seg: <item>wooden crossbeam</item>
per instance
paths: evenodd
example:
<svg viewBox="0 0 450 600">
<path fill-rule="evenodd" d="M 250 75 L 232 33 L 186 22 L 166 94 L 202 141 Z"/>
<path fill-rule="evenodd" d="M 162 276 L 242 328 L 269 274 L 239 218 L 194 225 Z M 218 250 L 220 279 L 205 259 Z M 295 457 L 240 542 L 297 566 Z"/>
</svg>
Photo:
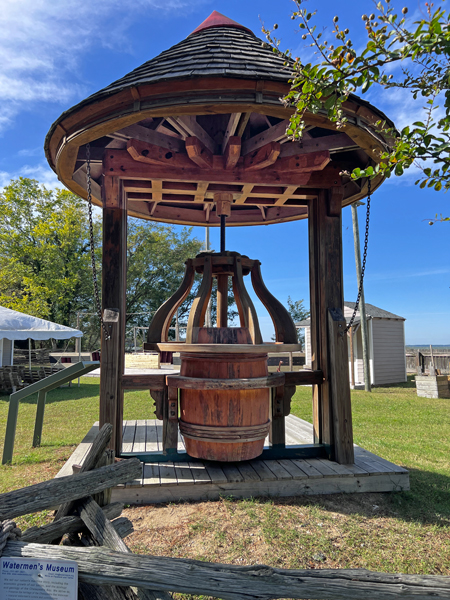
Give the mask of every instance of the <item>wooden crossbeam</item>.
<svg viewBox="0 0 450 600">
<path fill-rule="evenodd" d="M 237 136 L 242 137 L 249 120 L 251 115 L 251 112 L 247 112 L 242 115 L 240 119 L 238 127 L 236 133 Z"/>
<path fill-rule="evenodd" d="M 224 135 L 222 143 L 222 154 L 224 154 L 228 144 L 230 137 L 235 136 L 236 130 L 238 126 L 242 113 L 232 113 L 230 116 Z"/>
<path fill-rule="evenodd" d="M 213 160 L 213 155 L 209 149 L 203 144 L 201 140 L 194 136 L 186 138 L 185 142 L 186 150 L 188 157 L 199 167 L 203 169 L 212 168 Z"/>
<path fill-rule="evenodd" d="M 184 167 L 180 170 L 174 163 L 168 164 L 145 164 L 141 161 L 134 160 L 126 150 L 115 150 L 107 153 L 104 159 L 103 172 L 106 177 L 115 176 L 121 179 L 141 179 L 152 180 L 157 179 L 161 180 L 174 181 L 220 183 L 246 183 L 268 185 L 293 185 L 302 186 L 308 183 L 311 173 L 305 172 L 288 172 L 280 174 L 277 169 L 268 168 L 252 171 L 244 170 L 242 158 L 234 169 L 228 171 L 224 169 L 224 160 L 222 156 L 213 156 L 213 168 L 207 172 L 195 166 L 186 155 L 185 159 L 194 168 Z M 320 184 L 316 187 L 326 187 L 328 183 Z M 336 172 L 333 168 L 333 177 Z M 325 174 L 323 178 L 326 183 Z"/>
<path fill-rule="evenodd" d="M 302 142 L 290 144 L 286 144 L 282 146 L 280 154 L 280 159 L 298 154 L 306 154 L 317 151 L 327 150 L 331 152 L 337 152 L 343 150 L 357 149 L 358 145 L 345 133 L 338 133 L 340 134 L 326 136 L 319 138 L 313 138 L 303 139 Z"/>
<path fill-rule="evenodd" d="M 136 125 L 131 125 L 116 132 L 130 139 L 132 138 L 142 142 L 144 142 L 158 146 L 176 152 L 184 152 L 184 144 L 180 137 L 173 137 L 164 133 L 160 130 L 155 131 L 142 126 L 142 125 L 134 124 Z M 166 127 L 164 132 L 168 131 Z"/>
<path fill-rule="evenodd" d="M 165 135 L 179 139 L 183 138 L 180 134 L 165 126 L 164 123 L 166 120 L 164 117 L 155 129 L 155 131 L 165 134 Z"/>
<path fill-rule="evenodd" d="M 238 162 L 241 155 L 241 138 L 238 136 L 230 136 L 224 152 L 225 169 L 230 170 L 234 168 Z"/>
<path fill-rule="evenodd" d="M 280 144 L 276 142 L 271 142 L 259 148 L 244 158 L 244 169 L 249 170 L 258 170 L 263 169 L 275 163 L 280 153 Z"/>
<path fill-rule="evenodd" d="M 200 203 L 204 201 L 205 194 L 208 187 L 208 183 L 206 182 L 198 182 L 194 201 L 196 203 Z"/>
<path fill-rule="evenodd" d="M 293 156 L 277 159 L 276 168 L 279 172 L 292 171 L 297 173 L 323 170 L 327 164 L 331 161 L 330 155 L 328 150 L 318 152 L 314 152 L 307 154 L 297 154 Z"/>
<path fill-rule="evenodd" d="M 243 186 L 241 195 L 240 196 L 236 201 L 235 203 L 239 205 L 240 204 L 244 204 L 246 200 L 249 196 L 252 191 L 253 187 L 254 187 L 253 184 L 247 184 Z"/>
<path fill-rule="evenodd" d="M 286 128 L 288 127 L 289 121 L 285 120 L 271 127 L 259 134 L 243 142 L 242 149 L 242 155 L 245 156 L 251 152 L 258 149 L 271 142 L 278 142 L 284 138 L 286 138 Z"/>
<path fill-rule="evenodd" d="M 151 164 L 164 166 L 165 165 L 177 168 L 189 168 L 194 165 L 186 154 L 178 152 L 172 152 L 158 146 L 134 139 L 130 139 L 127 144 L 127 150 L 131 157 L 136 161 Z"/>
<path fill-rule="evenodd" d="M 197 121 L 195 116 L 181 116 L 176 119 L 178 124 L 188 132 L 189 136 L 194 136 L 200 139 L 203 144 L 209 149 L 211 153 L 215 154 L 218 150 L 216 142 L 210 136 Z"/>
</svg>

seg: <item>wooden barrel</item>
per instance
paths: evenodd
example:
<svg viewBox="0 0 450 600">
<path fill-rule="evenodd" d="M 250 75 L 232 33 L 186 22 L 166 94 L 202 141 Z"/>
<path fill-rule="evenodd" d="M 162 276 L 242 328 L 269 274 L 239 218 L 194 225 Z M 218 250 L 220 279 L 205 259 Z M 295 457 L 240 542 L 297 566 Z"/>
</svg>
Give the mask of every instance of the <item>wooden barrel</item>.
<svg viewBox="0 0 450 600">
<path fill-rule="evenodd" d="M 269 430 L 270 388 L 256 389 L 246 389 L 244 381 L 241 389 L 180 389 L 181 416 L 180 421 L 180 431 L 184 438 L 187 452 L 192 456 L 203 459 L 223 462 L 248 460 L 259 456 L 262 452 L 265 438 Z M 181 353 L 181 376 L 205 379 L 250 379 L 268 376 L 267 353 L 243 354 L 211 353 Z"/>
</svg>

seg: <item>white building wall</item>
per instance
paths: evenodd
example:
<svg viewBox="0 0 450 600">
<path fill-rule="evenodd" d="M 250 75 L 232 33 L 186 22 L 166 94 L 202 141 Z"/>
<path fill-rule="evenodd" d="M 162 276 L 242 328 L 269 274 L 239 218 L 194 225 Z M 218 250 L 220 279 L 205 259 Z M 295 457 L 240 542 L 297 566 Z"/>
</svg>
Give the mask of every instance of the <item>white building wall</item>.
<svg viewBox="0 0 450 600">
<path fill-rule="evenodd" d="M 305 332 L 305 365 L 307 368 L 311 368 L 312 351 L 311 350 L 311 329 L 309 325 L 304 328 Z"/>
<path fill-rule="evenodd" d="M 380 319 L 374 318 L 372 321 L 372 340 L 373 378 L 373 384 L 378 385 L 403 382 L 407 381 L 405 357 L 404 326 L 404 321 L 392 319 Z"/>
</svg>

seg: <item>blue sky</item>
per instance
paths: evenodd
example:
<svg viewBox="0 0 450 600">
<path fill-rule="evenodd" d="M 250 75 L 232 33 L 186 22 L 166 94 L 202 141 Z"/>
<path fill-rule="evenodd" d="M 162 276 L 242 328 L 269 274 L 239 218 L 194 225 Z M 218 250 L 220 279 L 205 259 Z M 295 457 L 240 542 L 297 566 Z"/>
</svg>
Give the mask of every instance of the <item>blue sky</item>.
<svg viewBox="0 0 450 600">
<path fill-rule="evenodd" d="M 261 22 L 270 27 L 275 23 L 279 24 L 278 35 L 282 40 L 282 46 L 303 57 L 311 57 L 311 51 L 301 39 L 295 22 L 289 19 L 295 5 L 289 0 L 132 0 L 98 0 L 94 3 L 77 0 L 5 0 L 0 15 L 0 187 L 19 176 L 33 177 L 50 187 L 59 184 L 46 162 L 43 151 L 44 138 L 52 122 L 65 110 L 184 38 L 215 9 L 260 34 Z M 450 344 L 450 274 L 449 251 L 450 224 L 428 225 L 428 220 L 436 214 L 450 215 L 449 197 L 443 193 L 418 189 L 414 184 L 417 174 L 408 171 L 403 177 L 387 181 L 373 196 L 365 290 L 366 301 L 406 318 L 406 342 L 412 344 Z M 295 300 L 303 298 L 309 307 L 307 230 L 305 221 L 279 225 L 228 229 L 227 248 L 261 260 L 263 275 L 268 288 L 284 303 L 289 296 Z M 368 99 L 385 113 L 400 127 L 417 119 L 421 104 L 398 92 L 385 93 L 374 90 Z M 345 300 L 354 301 L 357 294 L 350 207 L 343 214 L 344 278 Z M 363 43 L 364 33 L 361 14 L 375 10 L 371 0 L 360 0 L 357 10 L 354 3 L 341 3 L 339 10 L 340 24 L 349 26 L 355 47 Z M 309 8 L 318 10 L 317 23 L 330 31 L 337 4 L 328 0 L 309 0 Z M 265 339 L 270 339 L 269 321 L 262 306 L 256 302 Z M 219 248 L 219 232 L 214 229 L 211 234 L 212 247 Z M 409 3 L 412 19 L 419 14 L 418 3 Z M 360 207 L 360 228 L 364 226 L 364 207 Z M 194 234 L 203 239 L 205 230 L 196 227 Z"/>
</svg>

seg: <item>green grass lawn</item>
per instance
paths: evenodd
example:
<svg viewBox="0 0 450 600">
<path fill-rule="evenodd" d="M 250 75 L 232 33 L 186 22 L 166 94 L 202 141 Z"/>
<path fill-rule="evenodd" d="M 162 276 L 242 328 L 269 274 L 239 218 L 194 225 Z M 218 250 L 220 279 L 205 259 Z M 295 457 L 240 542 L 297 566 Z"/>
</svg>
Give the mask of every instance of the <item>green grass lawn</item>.
<svg viewBox="0 0 450 600">
<path fill-rule="evenodd" d="M 41 447 L 32 449 L 32 442 L 36 410 L 36 394 L 20 402 L 12 466 L 0 466 L 0 493 L 31 483 L 42 481 L 51 477 L 58 471 L 98 418 L 99 410 L 99 379 L 90 377 L 81 378 L 80 388 L 75 380 L 70 387 L 59 388 L 48 393 L 46 404 Z M 125 391 L 124 419 L 155 419 L 153 402 L 148 391 Z M 9 396 L 0 395 L 0 452 L 3 453 L 3 447 L 8 409 Z"/>
<path fill-rule="evenodd" d="M 130 547 L 135 551 L 241 564 L 263 563 L 290 568 L 362 568 L 393 572 L 450 574 L 450 400 L 417 398 L 414 384 L 410 381 L 405 385 L 375 388 L 372 393 L 352 391 L 353 420 L 355 441 L 361 446 L 410 470 L 411 492 L 299 497 L 295 498 L 234 500 L 225 498 L 217 502 L 133 508 L 129 513 L 130 518 L 136 519 L 135 532 L 129 539 Z M 79 388 L 75 381 L 72 387 L 55 390 L 48 394 L 41 448 L 31 448 L 37 398 L 31 397 L 20 404 L 13 464 L 0 467 L 0 493 L 51 478 L 55 475 L 98 417 L 99 379 L 83 377 Z M 125 393 L 124 419 L 154 419 L 152 399 L 147 391 Z M 311 387 L 297 388 L 292 405 L 292 413 L 311 422 Z M 9 398 L 0 395 L 0 450 L 2 452 Z M 42 514 L 18 520 L 22 528 L 45 521 L 50 515 Z"/>
</svg>

